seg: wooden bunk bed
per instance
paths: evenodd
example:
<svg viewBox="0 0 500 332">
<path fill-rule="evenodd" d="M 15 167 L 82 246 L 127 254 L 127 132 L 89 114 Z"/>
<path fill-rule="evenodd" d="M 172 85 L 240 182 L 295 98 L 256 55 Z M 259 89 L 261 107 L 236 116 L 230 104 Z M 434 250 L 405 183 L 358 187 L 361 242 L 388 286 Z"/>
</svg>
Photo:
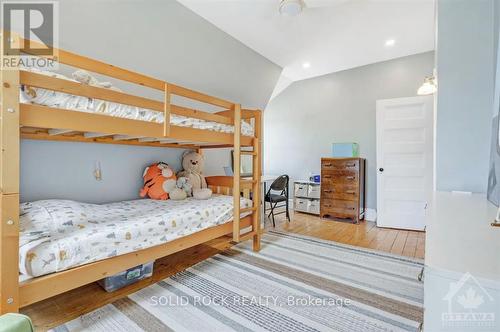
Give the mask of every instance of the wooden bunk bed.
<svg viewBox="0 0 500 332">
<path fill-rule="evenodd" d="M 62 50 L 58 50 L 59 63 L 161 91 L 165 99 L 160 101 L 38 74 L 34 72 L 7 69 L 1 71 L 1 106 L 0 141 L 2 152 L 0 158 L 0 178 L 1 188 L 0 211 L 1 215 L 0 236 L 0 313 L 17 312 L 20 308 L 95 281 L 137 265 L 162 257 L 231 233 L 235 242 L 253 239 L 253 250 L 259 251 L 261 231 L 260 219 L 261 129 L 261 111 L 241 109 L 240 105 L 92 59 Z M 233 177 L 221 176 L 207 178 L 208 185 L 216 193 L 233 195 L 233 221 L 217 226 L 156 246 L 20 282 L 19 277 L 19 224 L 20 142 L 22 138 L 44 140 L 69 141 L 192 149 L 199 151 L 203 149 L 234 147 L 234 170 L 240 170 L 240 154 L 249 154 L 253 156 L 253 179 L 242 180 L 238 171 Z M 20 103 L 19 90 L 22 85 L 45 89 L 158 111 L 164 114 L 164 123 L 149 122 L 37 105 Z M 234 134 L 170 125 L 171 114 L 220 123 L 234 126 Z M 170 98 L 174 95 L 223 108 L 219 113 L 208 113 L 172 104 Z M 241 119 L 253 122 L 254 132 L 252 137 L 241 135 Z M 240 209 L 240 196 L 242 192 L 245 197 L 253 197 L 253 207 Z M 244 234 L 239 234 L 243 228 L 252 229 Z M 241 213 L 251 213 L 246 217 L 240 218 Z"/>
</svg>

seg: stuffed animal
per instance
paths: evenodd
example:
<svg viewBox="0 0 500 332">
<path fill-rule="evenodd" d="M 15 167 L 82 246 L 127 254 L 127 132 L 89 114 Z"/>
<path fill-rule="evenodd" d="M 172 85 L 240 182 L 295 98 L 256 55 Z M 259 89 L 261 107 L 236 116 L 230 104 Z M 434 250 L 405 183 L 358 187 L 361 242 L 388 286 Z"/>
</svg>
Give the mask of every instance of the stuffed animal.
<svg viewBox="0 0 500 332">
<path fill-rule="evenodd" d="M 181 189 L 188 195 L 192 192 L 192 186 L 188 178 L 184 177 L 179 177 L 177 181 L 177 187 Z"/>
<path fill-rule="evenodd" d="M 185 191 L 180 188 L 179 188 L 176 186 L 169 194 L 169 198 L 173 200 L 183 200 L 187 198 L 187 195 Z"/>
<path fill-rule="evenodd" d="M 173 200 L 182 200 L 187 198 L 188 194 L 190 194 L 192 189 L 192 187 L 189 181 L 186 177 L 181 177 L 177 179 L 177 181 L 176 188 L 172 190 L 173 191 L 169 193 L 169 197 Z"/>
<path fill-rule="evenodd" d="M 171 168 L 166 163 L 162 162 L 158 162 L 147 167 L 144 171 L 143 175 L 144 183 L 144 187 L 141 189 L 140 194 L 141 197 L 149 196 L 151 199 L 162 200 L 167 200 L 169 197 L 169 193 L 173 191 L 176 187 L 176 178 L 175 174 Z"/>
<path fill-rule="evenodd" d="M 203 174 L 203 156 L 199 154 L 194 151 L 186 151 L 183 155 L 182 165 L 184 170 L 178 173 L 178 177 L 186 177 L 191 185 L 193 190 L 187 196 L 192 196 L 196 199 L 208 199 L 212 194 L 212 190 L 208 188 L 206 180 Z"/>
</svg>

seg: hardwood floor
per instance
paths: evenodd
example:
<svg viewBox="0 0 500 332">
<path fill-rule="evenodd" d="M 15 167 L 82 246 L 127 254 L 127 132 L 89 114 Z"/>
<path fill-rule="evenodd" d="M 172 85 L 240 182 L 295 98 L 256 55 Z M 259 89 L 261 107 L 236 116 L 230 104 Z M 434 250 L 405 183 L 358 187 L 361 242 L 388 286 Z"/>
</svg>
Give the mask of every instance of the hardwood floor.
<svg viewBox="0 0 500 332">
<path fill-rule="evenodd" d="M 378 228 L 374 222 L 361 221 L 359 224 L 354 224 L 344 221 L 337 221 L 329 219 L 322 219 L 316 216 L 302 213 L 292 213 L 291 217 L 292 221 L 289 223 L 284 219 L 284 215 L 280 215 L 276 219 L 277 224 L 276 229 L 294 233 L 316 237 L 326 240 L 334 241 L 346 244 L 374 249 L 404 256 L 423 259 L 425 246 L 425 232 Z M 265 225 L 270 228 L 270 222 Z"/>
<path fill-rule="evenodd" d="M 35 326 L 35 331 L 44 331 L 57 326 L 119 299 L 149 285 L 153 284 L 202 261 L 232 246 L 231 241 L 232 237 L 222 237 L 212 241 L 190 248 L 155 261 L 153 277 L 143 280 L 111 293 L 107 293 L 96 283 L 92 283 L 21 309 L 21 313 L 28 315 L 32 320 Z"/>
<path fill-rule="evenodd" d="M 153 277 L 108 294 L 96 282 L 32 305 L 22 309 L 21 312 L 31 317 L 37 331 L 45 331 L 116 300 L 147 286 L 155 283 L 189 267 L 232 246 L 230 237 L 223 237 L 160 259 L 155 262 Z M 315 216 L 300 213 L 292 214 L 292 220 L 289 224 L 282 216 L 276 218 L 277 224 L 276 229 L 320 238 L 357 246 L 374 249 L 411 257 L 424 258 L 424 253 L 425 232 L 418 232 L 377 228 L 373 222 L 362 222 L 356 225 L 346 222 L 323 220 Z M 269 221 L 265 228 L 271 228 Z"/>
</svg>

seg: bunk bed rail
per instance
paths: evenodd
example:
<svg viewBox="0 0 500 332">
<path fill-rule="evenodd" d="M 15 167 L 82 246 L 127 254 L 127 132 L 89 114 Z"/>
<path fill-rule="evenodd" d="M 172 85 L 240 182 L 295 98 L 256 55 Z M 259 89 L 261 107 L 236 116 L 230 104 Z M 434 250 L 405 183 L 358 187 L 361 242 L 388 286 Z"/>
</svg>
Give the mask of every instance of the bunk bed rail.
<svg viewBox="0 0 500 332">
<path fill-rule="evenodd" d="M 23 70 L 19 71 L 19 81 L 21 85 L 106 101 L 123 105 L 138 107 L 163 114 L 163 124 L 153 131 L 151 136 L 145 136 L 145 132 L 152 133 L 148 130 L 142 131 L 142 135 L 131 136 L 119 126 L 115 128 L 108 127 L 107 132 L 94 129 L 96 131 L 79 134 L 81 126 L 66 122 L 64 127 L 56 128 L 57 123 L 50 124 L 45 123 L 41 124 L 31 121 L 34 107 L 28 108 L 25 104 L 21 104 L 21 113 L 31 113 L 22 118 L 20 125 L 24 127 L 21 134 L 24 138 L 52 140 L 62 140 L 57 135 L 73 136 L 83 142 L 99 142 L 110 143 L 109 137 L 116 134 L 122 138 L 114 141 L 118 144 L 126 144 L 130 142 L 139 145 L 149 139 L 156 139 L 148 141 L 149 145 L 186 148 L 196 148 L 200 146 L 233 146 L 233 134 L 222 132 L 215 132 L 207 141 L 202 129 L 183 127 L 173 130 L 170 120 L 171 114 L 226 125 L 234 125 L 235 103 L 199 92 L 168 82 L 76 54 L 60 49 L 56 49 L 59 63 L 72 67 L 85 70 L 144 87 L 163 92 L 163 100 L 157 100 L 101 87 L 83 84 L 72 81 Z M 178 105 L 172 103 L 172 96 L 179 96 L 185 99 L 210 105 L 223 110 L 215 112 L 208 112 Z M 37 112 L 45 112 L 49 116 L 56 117 L 57 111 L 69 111 L 64 115 L 74 117 L 74 123 L 80 123 L 75 110 L 57 109 L 36 105 Z M 97 117 L 90 117 L 87 123 L 103 121 L 112 123 L 114 119 L 106 114 L 88 113 Z M 242 118 L 246 119 L 255 118 L 255 110 L 242 110 Z M 251 137 L 242 137 L 242 146 L 252 146 Z M 30 40 L 31 47 L 36 47 L 40 43 Z M 27 43 L 25 39 L 15 36 L 19 39 L 19 43 Z M 36 129 L 38 128 L 48 129 L 44 132 Z M 29 48 L 24 54 L 30 54 Z M 107 119 L 98 118 L 106 115 Z M 155 141 L 159 144 L 150 144 Z M 49 130 L 53 131 L 47 135 Z"/>
<path fill-rule="evenodd" d="M 151 261 L 222 236 L 232 236 L 234 221 L 209 228 L 175 240 L 153 247 L 142 250 L 87 264 L 67 270 L 28 280 L 19 284 L 19 306 L 24 307 L 31 304 L 89 283 L 93 282 L 122 271 L 133 266 L 144 264 Z M 210 188 L 216 193 L 229 195 L 233 194 L 232 177 L 226 176 L 214 176 L 206 178 Z M 236 218 L 241 228 L 246 228 L 252 226 L 252 216 L 250 215 L 240 219 Z M 244 183 L 241 188 L 241 195 L 250 197 L 252 186 L 248 183 Z"/>
<path fill-rule="evenodd" d="M 254 251 L 260 248 L 260 190 L 260 161 L 261 111 L 243 110 L 240 105 L 141 74 L 62 50 L 58 50 L 59 62 L 67 65 L 161 91 L 164 97 L 162 101 L 155 100 L 117 91 L 73 82 L 32 72 L 13 69 L 0 71 L 1 94 L 0 123 L 0 183 L 1 187 L 0 202 L 0 313 L 17 312 L 19 308 L 89 283 L 139 264 L 147 262 L 230 233 L 236 242 L 252 237 Z M 213 227 L 158 246 L 84 265 L 19 283 L 18 253 L 19 249 L 19 216 L 20 138 L 42 139 L 122 144 L 125 139 L 128 144 L 201 149 L 206 148 L 235 147 L 235 169 L 239 170 L 240 147 L 253 147 L 254 159 L 253 180 L 242 180 L 238 171 L 233 177 L 208 177 L 208 184 L 215 192 L 232 194 L 235 202 L 233 222 Z M 163 113 L 164 123 L 151 122 L 24 103 L 19 103 L 19 89 L 22 85 L 144 108 Z M 169 119 L 172 114 L 230 125 L 234 126 L 234 134 L 171 125 Z M 209 113 L 172 104 L 170 99 L 175 95 L 219 107 L 224 110 L 215 113 Z M 254 136 L 241 136 L 241 119 L 254 121 Z M 246 197 L 252 197 L 255 205 L 248 211 L 240 208 L 239 202 L 241 193 Z M 240 237 L 240 230 L 252 225 L 252 231 Z M 158 145 L 153 145 L 147 138 L 162 138 Z M 240 213 L 251 212 L 249 216 L 240 219 Z M 66 135 L 67 131 L 82 132 L 76 135 Z M 40 132 L 40 127 L 47 131 Z"/>
<path fill-rule="evenodd" d="M 234 185 L 232 176 L 207 176 L 206 179 L 209 188 L 212 189 L 213 193 L 218 194 L 229 195 L 233 195 L 233 185 Z M 253 180 L 245 180 L 240 182 L 240 194 L 242 197 L 249 198 L 251 197 L 253 186 L 252 188 Z"/>
<path fill-rule="evenodd" d="M 58 57 L 58 62 L 70 66 L 86 70 L 132 83 L 158 90 L 164 92 L 165 90 L 165 81 L 154 78 L 97 60 L 96 60 L 60 49 L 57 49 Z M 216 97 L 215 97 L 174 84 L 168 83 L 171 95 L 176 95 L 201 102 L 228 109 L 232 109 L 235 103 Z M 45 48 L 45 46 L 35 41 L 29 40 L 31 48 Z M 28 41 L 18 36 L 20 44 Z"/>
<path fill-rule="evenodd" d="M 27 280 L 19 284 L 19 307 L 24 307 L 29 305 L 73 289 L 86 284 L 97 281 L 103 278 L 120 272 L 132 267 L 158 259 L 180 251 L 232 233 L 233 222 L 228 223 L 202 230 L 184 237 L 176 239 L 161 245 L 125 254 L 83 265 L 70 269 Z M 241 224 L 247 227 L 251 225 L 251 215 L 241 219 Z"/>
<path fill-rule="evenodd" d="M 148 109 L 159 112 L 164 112 L 166 107 L 171 107 L 170 112 L 173 114 L 226 124 L 232 124 L 233 120 L 226 115 L 216 114 L 210 113 L 170 104 L 170 84 L 164 82 L 165 101 L 162 102 L 109 89 L 82 84 L 71 81 L 48 76 L 33 72 L 24 71 L 20 71 L 20 83 L 24 85 L 86 97 L 92 98 Z"/>
</svg>

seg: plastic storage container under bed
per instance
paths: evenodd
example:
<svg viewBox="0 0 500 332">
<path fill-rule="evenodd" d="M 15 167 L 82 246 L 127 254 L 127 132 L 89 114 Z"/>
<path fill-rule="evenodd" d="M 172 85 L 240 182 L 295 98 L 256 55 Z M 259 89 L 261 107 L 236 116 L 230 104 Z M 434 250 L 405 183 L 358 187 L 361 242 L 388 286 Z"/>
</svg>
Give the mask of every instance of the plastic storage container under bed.
<svg viewBox="0 0 500 332">
<path fill-rule="evenodd" d="M 154 261 L 148 263 L 136 266 L 127 270 L 116 274 L 112 276 L 101 279 L 98 283 L 108 292 L 112 292 L 146 278 L 151 277 L 153 273 L 153 269 Z"/>
</svg>

